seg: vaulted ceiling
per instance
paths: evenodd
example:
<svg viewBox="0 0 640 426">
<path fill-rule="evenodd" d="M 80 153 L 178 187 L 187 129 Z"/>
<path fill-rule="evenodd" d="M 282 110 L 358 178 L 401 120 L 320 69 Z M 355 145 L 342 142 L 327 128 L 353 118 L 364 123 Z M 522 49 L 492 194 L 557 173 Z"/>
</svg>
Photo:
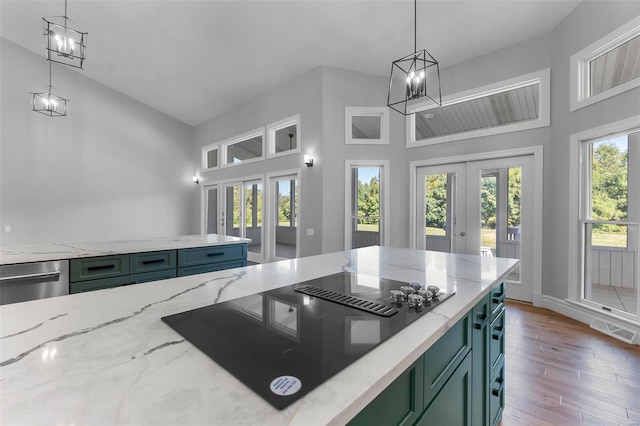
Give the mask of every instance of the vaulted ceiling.
<svg viewBox="0 0 640 426">
<path fill-rule="evenodd" d="M 327 65 L 387 77 L 392 61 L 413 52 L 413 2 L 405 0 L 244 1 L 134 0 L 68 0 L 68 16 L 89 33 L 85 69 L 77 72 L 191 125 L 196 125 L 320 65 Z M 420 1 L 418 5 L 418 48 L 426 48 L 445 68 L 549 32 L 577 6 L 580 0 L 464 1 Z M 63 15 L 64 0 L 0 0 L 0 36 L 44 56 L 41 17 Z"/>
</svg>

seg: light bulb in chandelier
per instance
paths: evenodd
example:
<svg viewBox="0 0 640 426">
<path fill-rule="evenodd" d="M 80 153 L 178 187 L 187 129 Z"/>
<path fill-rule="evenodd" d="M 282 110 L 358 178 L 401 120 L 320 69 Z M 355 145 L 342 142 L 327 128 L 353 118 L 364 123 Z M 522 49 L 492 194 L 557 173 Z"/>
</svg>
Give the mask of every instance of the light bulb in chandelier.
<svg viewBox="0 0 640 426">
<path fill-rule="evenodd" d="M 74 60 L 73 56 L 75 45 L 75 41 L 71 38 L 61 37 L 54 32 L 53 31 L 53 35 L 56 43 L 56 51 L 59 56 L 63 56 L 68 57 L 72 60 Z"/>
<path fill-rule="evenodd" d="M 406 99 L 414 99 L 426 95 L 426 75 L 424 70 L 420 70 L 419 72 L 412 71 L 407 75 L 406 82 Z"/>
</svg>

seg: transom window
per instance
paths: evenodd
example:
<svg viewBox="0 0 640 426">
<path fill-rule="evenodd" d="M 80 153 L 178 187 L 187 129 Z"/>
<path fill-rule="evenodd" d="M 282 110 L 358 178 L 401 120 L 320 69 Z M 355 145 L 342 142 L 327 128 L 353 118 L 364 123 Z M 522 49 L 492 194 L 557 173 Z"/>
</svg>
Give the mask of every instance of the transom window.
<svg viewBox="0 0 640 426">
<path fill-rule="evenodd" d="M 300 152 L 300 116 L 296 115 L 267 126 L 268 144 L 268 157 L 273 157 Z"/>
<path fill-rule="evenodd" d="M 627 91 L 636 87 L 640 86 L 640 17 L 638 17 L 592 44 L 571 57 L 571 87 L 570 110 L 573 111 Z"/>
<path fill-rule="evenodd" d="M 550 122 L 550 70 L 545 70 L 518 77 L 443 98 L 443 107 L 435 107 L 432 103 L 415 106 L 411 115 L 407 117 L 407 148 L 415 147 L 535 128 L 549 126 Z"/>
<path fill-rule="evenodd" d="M 223 158 L 223 165 L 226 166 L 256 161 L 264 159 L 263 150 L 264 129 L 257 130 L 227 141 L 221 143 Z"/>
<path fill-rule="evenodd" d="M 218 168 L 219 162 L 219 144 L 215 144 L 209 145 L 202 148 L 202 167 L 204 171 L 212 170 Z"/>
</svg>

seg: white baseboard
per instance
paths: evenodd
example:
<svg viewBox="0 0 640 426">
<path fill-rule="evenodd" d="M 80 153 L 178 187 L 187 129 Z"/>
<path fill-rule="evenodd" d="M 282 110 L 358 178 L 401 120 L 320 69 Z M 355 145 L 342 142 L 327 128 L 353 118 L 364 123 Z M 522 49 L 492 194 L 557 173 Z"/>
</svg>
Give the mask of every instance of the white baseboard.
<svg viewBox="0 0 640 426">
<path fill-rule="evenodd" d="M 640 344 L 640 325 L 626 319 L 613 316 L 595 309 L 565 300 L 546 295 L 542 295 L 542 307 L 549 309 L 566 316 L 591 326 L 594 329 L 628 343 L 636 344 Z M 614 330 L 619 328 L 625 332 L 619 333 Z M 626 337 L 622 337 L 618 334 L 622 334 Z"/>
</svg>

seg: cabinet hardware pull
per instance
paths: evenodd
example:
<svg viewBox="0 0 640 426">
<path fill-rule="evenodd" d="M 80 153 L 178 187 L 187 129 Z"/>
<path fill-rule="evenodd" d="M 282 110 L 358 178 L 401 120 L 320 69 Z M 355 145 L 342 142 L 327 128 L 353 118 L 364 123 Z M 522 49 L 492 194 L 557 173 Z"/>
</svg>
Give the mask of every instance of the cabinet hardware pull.
<svg viewBox="0 0 640 426">
<path fill-rule="evenodd" d="M 155 264 L 159 263 L 163 263 L 164 261 L 164 259 L 153 259 L 155 260 L 150 260 L 142 261 L 142 264 L 145 265 Z"/>
<path fill-rule="evenodd" d="M 224 252 L 218 252 L 214 253 L 207 253 L 207 256 L 210 257 L 224 255 Z"/>
<path fill-rule="evenodd" d="M 112 264 L 111 265 L 93 266 L 87 267 L 88 271 L 96 271 L 101 270 L 114 269 L 116 265 Z"/>
<path fill-rule="evenodd" d="M 487 314 L 483 314 L 481 315 L 477 315 L 477 320 L 474 324 L 475 329 L 477 329 L 479 330 L 487 324 L 489 317 Z"/>
<path fill-rule="evenodd" d="M 58 270 L 54 271 L 41 273 L 27 274 L 22 275 L 10 276 L 0 277 L 0 281 L 19 280 L 23 279 L 42 278 L 58 276 L 62 273 Z"/>
<path fill-rule="evenodd" d="M 504 302 L 505 298 L 505 294 L 504 293 L 498 296 L 493 296 L 492 298 L 492 302 L 496 304 L 498 304 Z"/>
<path fill-rule="evenodd" d="M 499 340 L 504 334 L 504 328 L 502 327 L 495 327 L 495 331 L 497 331 L 497 333 L 492 333 L 492 338 L 495 340 Z"/>
<path fill-rule="evenodd" d="M 501 378 L 497 378 L 495 382 L 499 384 L 498 388 L 493 388 L 492 390 L 492 394 L 497 397 L 499 397 L 502 391 L 504 386 L 503 381 Z"/>
</svg>

